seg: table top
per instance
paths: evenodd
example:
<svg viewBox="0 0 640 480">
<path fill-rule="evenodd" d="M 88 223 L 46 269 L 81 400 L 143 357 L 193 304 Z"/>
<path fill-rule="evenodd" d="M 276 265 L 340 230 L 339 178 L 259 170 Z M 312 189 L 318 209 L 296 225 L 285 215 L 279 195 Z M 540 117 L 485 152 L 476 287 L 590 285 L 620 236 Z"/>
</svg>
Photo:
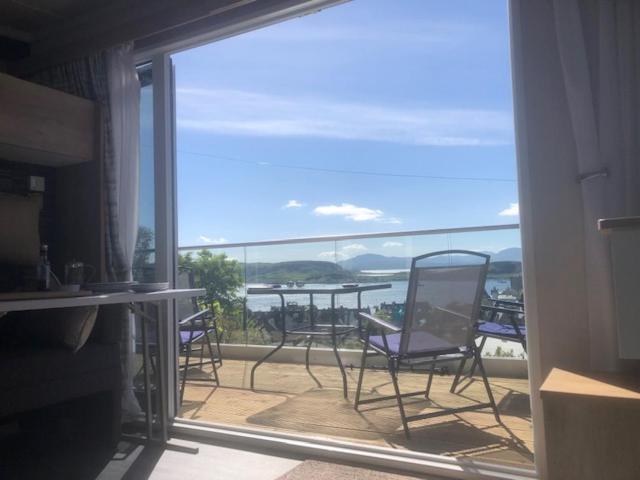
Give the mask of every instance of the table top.
<svg viewBox="0 0 640 480">
<path fill-rule="evenodd" d="M 298 287 L 285 287 L 276 288 L 268 286 L 262 287 L 252 287 L 247 289 L 247 294 L 281 294 L 285 295 L 306 294 L 340 294 L 357 293 L 366 291 L 386 289 L 391 288 L 392 284 L 388 283 L 383 284 L 372 284 L 360 285 L 349 287 L 316 287 L 312 288 Z"/>
<path fill-rule="evenodd" d="M 74 307 L 115 304 L 141 303 L 201 296 L 206 293 L 206 289 L 169 289 L 146 293 L 121 292 L 59 298 L 50 298 L 6 301 L 0 301 L 0 312 L 6 312 Z"/>
</svg>

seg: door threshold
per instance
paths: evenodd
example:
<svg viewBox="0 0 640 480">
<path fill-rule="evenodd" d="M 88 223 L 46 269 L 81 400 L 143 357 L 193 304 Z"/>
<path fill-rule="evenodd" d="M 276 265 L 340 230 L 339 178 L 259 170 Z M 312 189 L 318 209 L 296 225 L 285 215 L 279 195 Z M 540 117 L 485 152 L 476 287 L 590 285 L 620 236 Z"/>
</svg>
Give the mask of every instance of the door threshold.
<svg viewBox="0 0 640 480">
<path fill-rule="evenodd" d="M 526 480 L 538 478 L 536 470 L 474 460 L 467 458 L 457 458 L 378 446 L 354 443 L 319 437 L 314 437 L 252 428 L 202 422 L 176 418 L 169 431 L 172 435 L 189 437 L 229 444 L 240 449 L 247 448 L 268 450 L 275 455 L 291 455 L 322 460 L 347 462 L 351 464 L 370 468 L 377 467 L 409 474 L 430 475 L 458 479 L 489 480 L 493 479 L 508 480 Z"/>
</svg>

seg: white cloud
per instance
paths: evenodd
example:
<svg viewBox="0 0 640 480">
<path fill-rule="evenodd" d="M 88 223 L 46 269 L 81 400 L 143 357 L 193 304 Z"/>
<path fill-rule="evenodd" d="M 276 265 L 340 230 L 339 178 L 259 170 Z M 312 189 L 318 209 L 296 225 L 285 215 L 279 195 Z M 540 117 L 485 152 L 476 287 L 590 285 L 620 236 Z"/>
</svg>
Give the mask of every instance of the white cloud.
<svg viewBox="0 0 640 480">
<path fill-rule="evenodd" d="M 343 260 L 354 256 L 362 252 L 367 250 L 367 247 L 361 244 L 356 243 L 352 243 L 344 246 L 337 250 L 320 252 L 317 256 L 320 258 L 330 260 Z"/>
<path fill-rule="evenodd" d="M 386 241 L 388 242 L 384 242 L 382 246 L 385 248 L 400 247 L 404 245 L 404 244 L 400 242 L 390 241 Z"/>
<path fill-rule="evenodd" d="M 236 90 L 191 88 L 182 88 L 177 90 L 180 97 L 178 116 L 178 128 L 224 135 L 275 137 L 306 137 L 389 142 L 412 145 L 457 146 L 479 146 L 512 144 L 513 140 L 512 118 L 509 112 L 500 110 L 449 108 L 432 108 L 392 104 L 388 105 L 345 101 L 333 98 L 297 97 Z"/>
<path fill-rule="evenodd" d="M 384 212 L 378 209 L 372 209 L 364 207 L 359 207 L 352 204 L 343 203 L 340 205 L 325 205 L 316 207 L 313 211 L 314 214 L 320 216 L 341 216 L 347 219 L 359 222 L 360 221 L 366 221 L 379 220 L 383 218 Z"/>
<path fill-rule="evenodd" d="M 333 259 L 341 260 L 347 258 L 345 254 L 341 252 L 337 251 L 323 251 L 325 252 L 320 252 L 317 256 L 320 258 L 330 260 L 335 260 Z"/>
<path fill-rule="evenodd" d="M 217 244 L 227 243 L 227 239 L 222 237 L 216 239 L 212 238 L 202 235 L 200 235 L 198 239 L 206 243 Z"/>
<path fill-rule="evenodd" d="M 297 200 L 289 200 L 284 206 L 283 204 L 283 208 L 300 208 L 304 206 L 305 204 L 302 203 Z"/>
<path fill-rule="evenodd" d="M 367 250 L 367 247 L 361 244 L 353 243 L 355 244 L 350 244 L 345 246 L 341 248 L 341 251 L 347 255 L 352 255 L 357 253 L 363 251 Z"/>
<path fill-rule="evenodd" d="M 343 203 L 339 205 L 322 205 L 314 208 L 313 213 L 318 216 L 340 216 L 346 219 L 358 222 L 367 221 L 372 221 L 390 224 L 398 224 L 402 223 L 401 219 L 394 217 L 386 217 L 383 211 L 378 209 L 373 209 L 365 207 L 361 207 L 351 204 Z"/>
<path fill-rule="evenodd" d="M 519 204 L 517 203 L 510 203 L 509 207 L 501 211 L 498 215 L 503 216 L 519 216 Z"/>
</svg>

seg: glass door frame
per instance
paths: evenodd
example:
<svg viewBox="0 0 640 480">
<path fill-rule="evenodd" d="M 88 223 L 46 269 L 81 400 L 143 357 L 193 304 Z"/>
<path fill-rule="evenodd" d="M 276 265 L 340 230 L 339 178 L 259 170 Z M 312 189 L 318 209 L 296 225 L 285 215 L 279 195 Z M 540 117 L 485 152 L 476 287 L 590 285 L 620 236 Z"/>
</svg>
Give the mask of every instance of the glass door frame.
<svg viewBox="0 0 640 480">
<path fill-rule="evenodd" d="M 177 325 L 174 324 L 175 306 L 173 301 L 162 313 L 168 316 L 163 342 L 168 354 L 166 358 L 175 359 L 159 369 L 167 377 L 167 416 L 173 432 L 231 444 L 239 442 L 246 447 L 277 449 L 289 454 L 293 453 L 398 469 L 424 474 L 467 477 L 471 474 L 476 478 L 516 478 L 529 479 L 538 478 L 535 470 L 480 462 L 470 465 L 466 461 L 440 455 L 408 451 L 401 451 L 328 439 L 312 438 L 300 435 L 231 426 L 214 425 L 176 418 L 179 406 Z M 197 35 L 190 39 L 179 39 L 174 43 L 138 51 L 136 57 L 138 63 L 152 62 L 154 92 L 153 97 L 155 178 L 156 236 L 156 281 L 167 281 L 174 287 L 177 276 L 177 260 L 176 141 L 175 77 L 170 55 L 182 51 L 320 10 L 350 0 L 282 0 L 284 5 L 280 11 L 240 19 L 237 24 L 211 25 L 208 32 Z M 534 446 L 535 463 L 538 464 L 544 446 L 537 442 Z M 534 415 L 532 420 L 534 431 L 542 419 Z M 529 356 L 529 362 L 536 361 Z"/>
</svg>

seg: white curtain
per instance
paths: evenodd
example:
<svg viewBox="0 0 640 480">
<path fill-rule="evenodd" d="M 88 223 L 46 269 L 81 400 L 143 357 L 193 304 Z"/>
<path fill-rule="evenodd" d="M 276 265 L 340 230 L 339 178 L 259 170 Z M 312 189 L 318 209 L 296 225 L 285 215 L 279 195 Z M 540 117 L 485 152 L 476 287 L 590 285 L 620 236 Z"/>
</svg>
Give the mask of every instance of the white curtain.
<svg viewBox="0 0 640 480">
<path fill-rule="evenodd" d="M 530 353 L 529 361 L 537 465 L 544 476 L 543 428 L 538 389 L 552 367 L 578 370 L 618 370 L 624 367 L 618 360 L 608 239 L 597 231 L 598 218 L 640 214 L 640 2 L 629 0 L 510 0 L 512 63 L 524 265 L 524 282 Z"/>
<path fill-rule="evenodd" d="M 554 7 L 558 45 L 577 154 L 578 170 L 583 177 L 604 172 L 608 176 L 597 176 L 581 180 L 582 189 L 586 263 L 586 282 L 589 329 L 590 333 L 590 367 L 594 370 L 614 370 L 618 369 L 616 329 L 614 314 L 610 259 L 607 241 L 595 228 L 597 220 L 601 218 L 638 214 L 640 210 L 640 190 L 638 134 L 639 130 L 638 113 L 640 89 L 639 62 L 640 7 L 635 1 L 585 0 L 554 0 Z"/>
<path fill-rule="evenodd" d="M 108 84 L 113 146 L 113 174 L 117 214 L 117 233 L 114 237 L 119 244 L 119 248 L 114 249 L 121 253 L 121 257 L 125 270 L 120 279 L 132 280 L 132 267 L 138 229 L 139 152 L 140 94 L 140 88 L 131 44 L 107 50 L 105 58 Z M 135 357 L 135 317 L 128 313 L 128 321 L 125 323 L 121 345 L 123 361 L 123 388 L 122 405 L 124 418 L 131 418 L 141 413 L 140 405 L 135 398 L 133 380 L 137 370 L 133 361 Z"/>
<path fill-rule="evenodd" d="M 110 96 L 109 101 L 111 113 L 112 131 L 118 217 L 118 237 L 125 265 L 127 266 L 127 279 L 131 279 L 131 272 L 138 228 L 139 151 L 140 86 L 137 75 L 131 44 L 106 51 L 106 63 Z"/>
<path fill-rule="evenodd" d="M 62 64 L 49 67 L 31 75 L 30 80 L 95 101 L 100 105 L 100 123 L 101 135 L 100 154 L 103 167 L 103 177 L 105 224 L 105 276 L 108 281 L 121 281 L 131 279 L 133 258 L 138 225 L 139 127 L 139 103 L 140 89 L 131 44 L 116 47 Z M 125 417 L 139 414 L 141 409 L 133 393 L 134 326 L 126 306 L 103 306 L 101 310 L 112 310 L 108 314 L 114 318 L 122 318 L 121 361 L 123 376 L 123 413 Z"/>
</svg>

